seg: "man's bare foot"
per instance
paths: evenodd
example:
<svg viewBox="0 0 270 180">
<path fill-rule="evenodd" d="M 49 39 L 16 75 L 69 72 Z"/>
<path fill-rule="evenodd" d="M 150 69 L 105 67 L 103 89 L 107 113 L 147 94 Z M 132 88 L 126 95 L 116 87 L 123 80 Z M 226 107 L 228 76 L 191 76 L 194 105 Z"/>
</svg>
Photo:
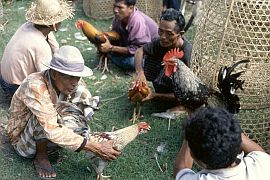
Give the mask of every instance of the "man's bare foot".
<svg viewBox="0 0 270 180">
<path fill-rule="evenodd" d="M 56 177 L 56 173 L 53 168 L 49 160 L 47 155 L 38 155 L 38 157 L 37 155 L 33 161 L 33 164 L 37 174 L 40 177 L 38 178 L 45 179 L 52 179 Z"/>
</svg>

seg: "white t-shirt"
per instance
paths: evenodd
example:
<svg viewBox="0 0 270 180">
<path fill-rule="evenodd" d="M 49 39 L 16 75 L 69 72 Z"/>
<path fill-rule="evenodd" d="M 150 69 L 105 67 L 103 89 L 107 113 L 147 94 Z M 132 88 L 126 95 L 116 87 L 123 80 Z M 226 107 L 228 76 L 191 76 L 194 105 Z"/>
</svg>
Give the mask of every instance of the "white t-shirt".
<svg viewBox="0 0 270 180">
<path fill-rule="evenodd" d="M 259 151 L 253 151 L 248 154 L 248 155 L 241 159 L 241 163 L 238 165 L 234 167 L 214 170 L 203 170 L 196 173 L 190 169 L 184 169 L 178 172 L 177 177 L 176 175 L 176 180 L 270 180 L 270 156 L 267 154 L 263 152 Z"/>
</svg>

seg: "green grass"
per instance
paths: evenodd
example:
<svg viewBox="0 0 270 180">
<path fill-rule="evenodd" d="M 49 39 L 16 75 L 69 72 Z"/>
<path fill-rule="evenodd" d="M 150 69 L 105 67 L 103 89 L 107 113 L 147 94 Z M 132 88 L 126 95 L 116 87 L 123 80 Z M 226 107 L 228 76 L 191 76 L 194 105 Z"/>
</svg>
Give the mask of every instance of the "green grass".
<svg viewBox="0 0 270 180">
<path fill-rule="evenodd" d="M 171 122 L 171 129 L 167 131 L 168 121 L 163 119 L 154 118 L 150 116 L 150 113 L 164 111 L 170 105 L 158 102 L 146 102 L 143 108 L 144 117 L 143 121 L 149 122 L 152 128 L 148 134 L 144 134 L 127 146 L 120 157 L 106 168 L 104 174 L 111 175 L 113 179 L 119 180 L 124 179 L 138 180 L 145 179 L 153 180 L 166 179 L 172 179 L 173 166 L 174 160 L 182 141 L 181 122 L 183 117 Z M 67 27 L 68 30 L 64 32 L 57 32 L 56 37 L 59 43 L 64 39 L 70 45 L 74 45 L 80 49 L 86 61 L 86 65 L 93 69 L 95 76 L 85 80 L 90 91 L 94 95 L 101 95 L 103 100 L 100 110 L 96 111 L 93 121 L 90 124 L 92 131 L 110 131 L 113 126 L 120 128 L 132 125 L 128 120 L 131 116 L 132 112 L 132 107 L 127 98 L 127 93 L 128 87 L 131 77 L 124 74 L 121 70 L 110 64 L 111 73 L 107 74 L 107 79 L 101 80 L 102 73 L 94 69 L 97 64 L 96 55 L 96 48 L 86 40 L 82 41 L 74 39 L 74 33 L 78 32 L 74 25 L 76 20 L 80 18 L 89 21 L 99 29 L 104 30 L 108 30 L 112 20 L 100 21 L 96 21 L 85 16 L 81 7 L 82 2 L 80 0 L 76 5 L 75 17 L 71 20 L 67 20 L 62 23 L 62 27 Z M 1 150 L 0 151 L 0 162 L 1 166 L 0 179 L 36 179 L 35 172 L 32 166 L 31 160 L 18 157 L 13 151 Z M 89 160 L 85 158 L 84 153 L 75 153 L 63 150 L 63 155 L 68 157 L 62 164 L 53 164 L 57 173 L 58 179 L 95 179 L 95 174 L 93 170 L 89 172 L 86 167 L 91 167 Z M 4 4 L 4 16 L 0 22 L 8 22 L 5 27 L 4 31 L 0 32 L 0 56 L 1 58 L 5 47 L 11 37 L 19 26 L 25 21 L 24 17 L 25 11 L 29 6 L 31 1 L 21 0 L 8 4 Z M 154 156 L 157 147 L 161 142 L 166 143 L 165 151 L 158 156 L 159 162 L 161 166 L 167 164 L 168 168 L 163 174 L 159 169 L 156 163 Z M 6 116 L 8 107 L 2 106 L 0 110 L 2 116 Z M 194 33 L 193 29 L 188 35 L 190 39 Z M 90 46 L 93 50 L 87 50 Z"/>
</svg>

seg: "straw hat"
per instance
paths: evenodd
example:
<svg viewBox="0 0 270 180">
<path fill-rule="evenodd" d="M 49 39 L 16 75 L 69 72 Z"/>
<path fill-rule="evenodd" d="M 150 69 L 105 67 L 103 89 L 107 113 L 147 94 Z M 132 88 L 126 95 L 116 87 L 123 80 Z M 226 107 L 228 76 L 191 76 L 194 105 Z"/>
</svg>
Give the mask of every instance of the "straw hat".
<svg viewBox="0 0 270 180">
<path fill-rule="evenodd" d="M 35 2 L 34 4 L 33 1 L 31 6 L 25 14 L 26 20 L 35 24 L 42 25 L 53 25 L 64 20 L 68 18 L 72 18 L 73 16 L 73 12 L 74 10 L 71 5 L 70 5 L 64 0 L 37 0 L 36 4 Z"/>
<path fill-rule="evenodd" d="M 59 48 L 59 49 L 54 55 L 49 65 L 44 63 L 45 66 L 49 67 L 49 68 L 67 75 L 79 77 L 87 77 L 92 75 L 93 73 L 91 69 L 85 66 L 84 65 L 84 60 L 78 48 L 71 46 L 66 45 Z"/>
</svg>

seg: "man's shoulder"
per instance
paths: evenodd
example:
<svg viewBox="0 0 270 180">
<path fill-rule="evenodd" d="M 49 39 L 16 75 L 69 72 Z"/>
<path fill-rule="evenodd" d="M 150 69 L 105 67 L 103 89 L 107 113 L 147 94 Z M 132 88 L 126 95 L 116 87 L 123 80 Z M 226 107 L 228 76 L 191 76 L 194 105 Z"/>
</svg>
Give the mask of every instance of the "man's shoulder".
<svg viewBox="0 0 270 180">
<path fill-rule="evenodd" d="M 270 166 L 270 155 L 264 152 L 260 151 L 253 151 L 251 152 L 244 157 L 243 159 L 247 165 L 249 164 L 253 165 L 255 164 L 256 166 L 256 162 L 263 163 L 264 163 Z"/>
<path fill-rule="evenodd" d="M 29 87 L 37 87 L 46 86 L 46 80 L 45 82 L 44 72 L 36 72 L 34 73 L 33 73 L 27 76 L 24 80 L 22 84 L 23 85 L 27 85 Z"/>
<path fill-rule="evenodd" d="M 175 179 L 178 180 L 187 180 L 194 179 L 198 179 L 199 175 L 192 170 L 188 168 L 185 168 L 178 172 Z"/>
</svg>

